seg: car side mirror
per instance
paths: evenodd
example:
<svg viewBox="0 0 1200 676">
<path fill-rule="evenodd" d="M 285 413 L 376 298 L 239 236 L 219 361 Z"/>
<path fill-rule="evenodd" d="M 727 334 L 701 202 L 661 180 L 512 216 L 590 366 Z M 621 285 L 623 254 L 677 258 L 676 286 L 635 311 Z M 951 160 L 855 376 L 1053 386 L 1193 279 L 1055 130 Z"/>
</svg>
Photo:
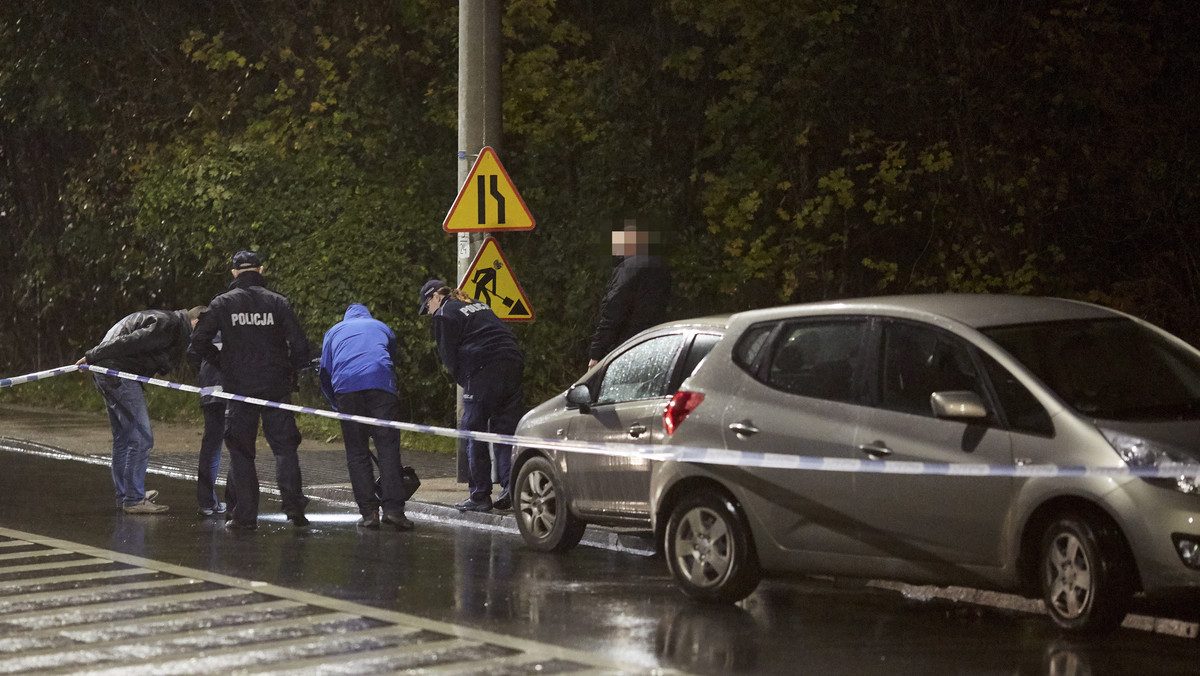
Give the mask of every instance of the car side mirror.
<svg viewBox="0 0 1200 676">
<path fill-rule="evenodd" d="M 567 392 L 566 397 L 567 403 L 571 406 L 580 408 L 582 412 L 586 413 L 589 409 L 592 403 L 592 399 L 589 386 L 586 384 L 579 384 L 570 388 Z"/>
<path fill-rule="evenodd" d="M 934 417 L 974 421 L 981 421 L 987 419 L 989 415 L 982 399 L 977 393 L 970 391 L 944 391 L 931 394 L 931 403 Z"/>
</svg>

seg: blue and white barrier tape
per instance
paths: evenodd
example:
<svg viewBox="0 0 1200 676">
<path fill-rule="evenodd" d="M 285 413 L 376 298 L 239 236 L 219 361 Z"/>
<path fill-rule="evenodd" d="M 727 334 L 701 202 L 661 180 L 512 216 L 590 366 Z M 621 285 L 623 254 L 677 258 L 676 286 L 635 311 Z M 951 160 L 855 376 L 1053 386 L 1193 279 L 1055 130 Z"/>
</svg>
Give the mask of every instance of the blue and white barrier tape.
<svg viewBox="0 0 1200 676">
<path fill-rule="evenodd" d="M 82 370 L 110 375 L 152 385 L 256 405 L 401 430 L 456 438 L 475 439 L 487 442 L 610 456 L 633 456 L 647 460 L 688 462 L 728 466 L 841 472 L 978 477 L 1071 477 L 1100 476 L 1114 478 L 1132 477 L 1174 479 L 1185 477 L 1200 478 L 1200 464 L 1165 464 L 1158 467 L 1030 465 L 994 465 L 974 463 L 939 463 L 908 461 L 816 457 L 781 453 L 748 452 L 714 448 L 615 443 L 590 443 L 477 432 L 373 418 L 243 396 L 216 389 L 197 387 L 90 365 L 73 365 L 0 381 L 2 388 Z"/>
<path fill-rule="evenodd" d="M 77 365 L 63 367 L 49 370 L 12 378 L 0 379 L 0 389 L 60 375 L 78 371 L 81 367 Z"/>
</svg>

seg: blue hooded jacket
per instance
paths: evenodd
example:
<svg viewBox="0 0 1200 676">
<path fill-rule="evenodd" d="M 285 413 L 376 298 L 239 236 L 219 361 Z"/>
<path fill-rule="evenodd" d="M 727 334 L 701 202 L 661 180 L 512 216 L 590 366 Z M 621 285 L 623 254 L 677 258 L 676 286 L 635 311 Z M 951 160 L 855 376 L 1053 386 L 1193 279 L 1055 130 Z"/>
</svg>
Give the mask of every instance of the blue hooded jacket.
<svg viewBox="0 0 1200 676">
<path fill-rule="evenodd" d="M 395 358 L 395 334 L 386 324 L 373 318 L 366 306 L 354 302 L 348 308 L 342 321 L 336 324 L 325 334 L 319 366 L 322 393 L 332 404 L 335 393 L 344 393 L 375 389 L 396 393 L 393 365 Z"/>
</svg>

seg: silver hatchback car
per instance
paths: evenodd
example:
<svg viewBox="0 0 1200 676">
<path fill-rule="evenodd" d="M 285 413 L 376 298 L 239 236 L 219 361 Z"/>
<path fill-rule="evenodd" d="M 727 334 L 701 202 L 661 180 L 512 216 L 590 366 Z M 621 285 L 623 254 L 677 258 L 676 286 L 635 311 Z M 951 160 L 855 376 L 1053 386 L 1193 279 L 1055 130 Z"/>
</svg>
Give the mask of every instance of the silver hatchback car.
<svg viewBox="0 0 1200 676">
<path fill-rule="evenodd" d="M 775 308 L 661 325 L 627 341 L 565 392 L 528 412 L 517 430 L 518 436 L 567 441 L 634 444 L 627 453 L 581 452 L 531 444 L 514 448 L 514 505 L 523 539 L 534 549 L 559 552 L 578 544 L 587 523 L 646 530 L 652 533 L 682 591 L 699 600 L 734 603 L 752 592 L 762 576 L 795 573 L 894 579 L 923 584 L 961 585 L 1041 596 L 1053 620 L 1067 632 L 1094 633 L 1119 627 L 1134 594 L 1159 595 L 1200 591 L 1200 351 L 1148 323 L 1104 307 L 1062 299 L 981 295 L 929 295 L 852 300 Z M 726 459 L 703 462 L 698 448 L 719 449 Z"/>
</svg>

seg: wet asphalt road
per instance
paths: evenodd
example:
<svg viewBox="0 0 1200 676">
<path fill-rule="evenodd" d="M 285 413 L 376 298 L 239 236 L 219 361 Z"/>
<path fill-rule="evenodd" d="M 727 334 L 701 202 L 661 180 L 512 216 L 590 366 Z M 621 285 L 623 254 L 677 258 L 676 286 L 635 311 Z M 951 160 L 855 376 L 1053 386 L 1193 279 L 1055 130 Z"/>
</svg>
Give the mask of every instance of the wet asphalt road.
<svg viewBox="0 0 1200 676">
<path fill-rule="evenodd" d="M 105 458 L 111 438 L 103 415 L 0 406 L 0 433 L 68 451 L 41 454 L 0 450 L 0 528 L 55 538 L 175 566 L 262 583 L 409 616 L 578 651 L 643 674 L 661 669 L 703 674 L 1200 674 L 1200 641 L 1129 629 L 1092 641 L 1065 641 L 1043 615 L 964 603 L 918 600 L 862 582 L 818 580 L 767 582 L 737 608 L 713 608 L 688 602 L 675 588 L 660 558 L 586 545 L 560 557 L 526 550 L 507 516 L 459 515 L 447 506 L 461 497 L 452 462 L 437 454 L 413 452 L 404 461 L 416 465 L 425 482 L 409 510 L 418 526 L 412 533 L 358 530 L 345 483 L 344 455 L 337 444 L 306 440 L 301 448 L 307 494 L 327 497 L 310 505 L 311 529 L 299 532 L 281 518 L 277 498 L 264 493 L 258 530 L 244 535 L 225 532 L 217 520 L 196 518 L 194 482 L 173 469 L 193 467 L 199 429 L 158 423 L 149 486 L 162 491 L 158 501 L 173 508 L 164 516 L 126 516 L 111 506 L 111 483 Z M 260 481 L 271 484 L 270 452 L 260 448 Z M 0 608 L 11 598 L 4 586 L 16 583 L 0 568 Z M 588 541 L 613 543 L 610 537 L 589 530 Z M 487 673 L 531 673 L 527 665 Z M 5 641 L 5 610 L 0 610 L 0 647 Z"/>
<path fill-rule="evenodd" d="M 524 548 L 517 535 L 418 514 L 417 529 L 409 533 L 358 530 L 350 507 L 313 503 L 314 526 L 303 532 L 270 515 L 275 507 L 265 497 L 259 531 L 246 534 L 226 533 L 217 522 L 180 509 L 163 516 L 127 516 L 110 507 L 110 486 L 105 466 L 19 453 L 0 453 L 0 526 L 205 571 L 274 584 L 332 598 L 598 654 L 629 665 L 636 672 L 660 667 L 701 674 L 1195 674 L 1200 654 L 1196 641 L 1126 629 L 1092 642 L 1064 641 L 1044 617 L 943 602 L 908 601 L 898 594 L 857 584 L 816 580 L 766 583 L 740 608 L 709 608 L 688 602 L 676 592 L 659 559 L 585 546 L 563 556 L 540 555 Z M 186 505 L 194 490 L 191 481 L 153 477 L 163 503 Z"/>
</svg>

